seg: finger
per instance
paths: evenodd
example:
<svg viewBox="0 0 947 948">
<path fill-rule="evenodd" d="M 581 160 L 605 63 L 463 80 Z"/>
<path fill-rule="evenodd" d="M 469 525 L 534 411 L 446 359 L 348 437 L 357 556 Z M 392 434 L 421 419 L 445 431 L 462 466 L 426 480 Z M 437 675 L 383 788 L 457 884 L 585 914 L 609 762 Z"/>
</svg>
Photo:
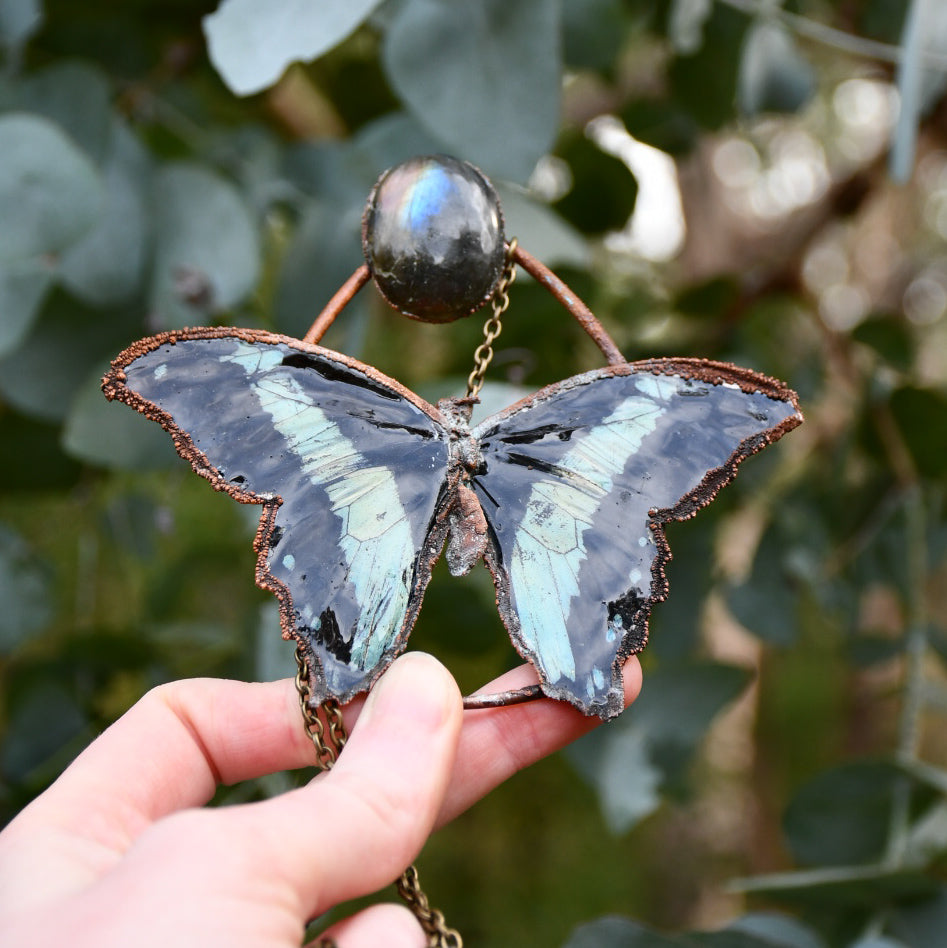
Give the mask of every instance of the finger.
<svg viewBox="0 0 947 948">
<path fill-rule="evenodd" d="M 340 948 L 377 948 L 381 944 L 389 948 L 425 948 L 428 941 L 418 922 L 406 907 L 389 903 L 382 903 L 370 907 L 330 927 L 317 939 L 309 944 L 306 948 L 321 948 L 324 939 L 329 939 Z"/>
<path fill-rule="evenodd" d="M 395 662 L 373 689 L 341 757 L 331 772 L 317 777 L 307 786 L 261 803 L 178 813 L 147 829 L 127 855 L 124 865 L 126 880 L 139 872 L 142 882 L 155 864 L 171 867 L 164 873 L 162 903 L 173 904 L 211 885 L 238 903 L 259 901 L 291 907 L 290 915 L 312 918 L 339 902 L 372 892 L 395 879 L 419 852 L 440 809 L 454 760 L 462 717 L 460 696 L 452 677 L 433 657 L 413 652 Z"/>
<path fill-rule="evenodd" d="M 601 723 L 598 717 L 584 715 L 566 702 L 548 699 L 541 699 L 510 707 L 466 712 L 456 763 L 437 825 L 450 821 L 513 774 L 572 742 Z M 532 666 L 519 666 L 480 690 L 487 693 L 519 688 L 537 681 Z M 642 671 L 637 657 L 633 656 L 624 663 L 623 674 L 626 707 L 638 697 L 642 683 Z"/>
<path fill-rule="evenodd" d="M 0 836 L 0 891 L 11 897 L 11 903 L 53 899 L 85 887 L 110 869 L 152 822 L 171 811 L 205 803 L 213 794 L 217 781 L 233 782 L 266 772 L 313 763 L 313 748 L 303 730 L 292 681 L 257 684 L 198 679 L 175 682 L 152 690 L 83 752 L 54 785 L 15 818 Z"/>
<path fill-rule="evenodd" d="M 127 835 L 132 839 L 144 826 L 170 812 L 209 801 L 218 783 L 234 783 L 257 775 L 313 764 L 313 747 L 303 729 L 297 696 L 290 681 L 253 684 L 212 679 L 189 679 L 154 688 L 94 742 L 76 760 L 47 792 L 31 805 L 32 816 L 46 822 L 58 814 L 66 821 L 70 813 L 79 813 L 83 824 L 101 814 L 110 820 L 125 818 Z"/>
</svg>

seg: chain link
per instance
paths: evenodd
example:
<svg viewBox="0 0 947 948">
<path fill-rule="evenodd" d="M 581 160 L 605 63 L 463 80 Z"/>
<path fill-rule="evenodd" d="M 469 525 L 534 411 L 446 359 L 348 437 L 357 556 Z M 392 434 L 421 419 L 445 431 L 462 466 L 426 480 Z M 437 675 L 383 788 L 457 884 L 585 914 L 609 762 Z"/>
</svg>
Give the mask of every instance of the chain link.
<svg viewBox="0 0 947 948">
<path fill-rule="evenodd" d="M 502 331 L 501 318 L 510 303 L 508 292 L 516 277 L 516 270 L 513 258 L 517 245 L 517 239 L 513 238 L 507 247 L 504 269 L 491 300 L 492 314 L 483 327 L 484 342 L 474 351 L 474 368 L 469 375 L 467 383 L 466 398 L 475 397 L 483 386 L 485 374 L 494 356 L 492 345 Z"/>
<path fill-rule="evenodd" d="M 297 666 L 295 684 L 306 731 L 314 746 L 317 757 L 316 765 L 320 770 L 327 771 L 333 766 L 347 739 L 340 706 L 334 699 L 326 699 L 321 706 L 329 725 L 327 742 L 325 725 L 317 712 L 310 705 L 311 690 L 309 684 L 309 665 L 298 644 L 295 651 Z"/>
<path fill-rule="evenodd" d="M 396 882 L 398 893 L 417 919 L 428 937 L 428 948 L 463 948 L 463 941 L 459 932 L 447 926 L 445 918 L 441 911 L 431 908 L 428 897 L 421 888 L 416 866 L 410 865 Z"/>
<path fill-rule="evenodd" d="M 340 705 L 334 698 L 326 699 L 320 706 L 325 716 L 328 729 L 319 715 L 310 705 L 309 664 L 299 644 L 294 651 L 297 665 L 295 684 L 306 731 L 316 751 L 316 767 L 326 772 L 333 767 L 347 740 L 347 734 Z M 396 883 L 398 893 L 414 915 L 428 937 L 428 948 L 463 948 L 463 942 L 459 933 L 447 926 L 443 913 L 431 907 L 427 896 L 421 888 L 417 869 L 411 864 Z M 318 943 L 319 948 L 339 948 L 333 939 L 324 936 Z"/>
</svg>

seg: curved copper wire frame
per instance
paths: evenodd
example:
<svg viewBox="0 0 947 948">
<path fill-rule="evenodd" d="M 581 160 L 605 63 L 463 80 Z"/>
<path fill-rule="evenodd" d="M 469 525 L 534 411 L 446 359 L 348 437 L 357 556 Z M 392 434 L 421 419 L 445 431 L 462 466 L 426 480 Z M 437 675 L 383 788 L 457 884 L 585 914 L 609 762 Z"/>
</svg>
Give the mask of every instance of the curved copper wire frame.
<svg viewBox="0 0 947 948">
<path fill-rule="evenodd" d="M 617 346 L 597 318 L 580 298 L 551 270 L 517 244 L 512 253 L 513 260 L 550 293 L 577 321 L 603 354 L 609 365 L 621 365 L 626 361 Z M 317 317 L 303 338 L 306 343 L 317 344 L 344 308 L 372 277 L 367 264 L 361 264 L 336 292 Z M 465 696 L 463 702 L 465 710 L 484 710 L 524 703 L 545 697 L 539 683 L 517 689 L 489 694 L 476 694 Z"/>
</svg>

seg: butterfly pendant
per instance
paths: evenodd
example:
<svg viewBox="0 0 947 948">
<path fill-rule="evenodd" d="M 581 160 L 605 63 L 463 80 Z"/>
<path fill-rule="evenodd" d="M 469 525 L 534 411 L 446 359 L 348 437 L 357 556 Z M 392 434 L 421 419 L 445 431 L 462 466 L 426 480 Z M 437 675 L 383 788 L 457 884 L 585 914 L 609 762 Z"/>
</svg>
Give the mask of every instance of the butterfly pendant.
<svg viewBox="0 0 947 948">
<path fill-rule="evenodd" d="M 621 670 L 625 658 L 646 646 L 650 608 L 667 596 L 665 522 L 689 519 L 735 477 L 739 463 L 802 422 L 795 394 L 780 382 L 730 364 L 694 359 L 665 359 L 613 364 L 551 385 L 472 427 L 470 398 L 443 399 L 434 406 L 374 368 L 315 344 L 262 331 L 205 328 L 169 332 L 142 340 L 120 354 L 102 383 L 107 398 L 123 401 L 169 430 L 178 453 L 219 490 L 263 508 L 255 540 L 257 584 L 277 595 L 284 638 L 294 638 L 309 662 L 313 704 L 331 696 L 343 703 L 370 686 L 405 646 L 442 547 L 452 574 L 461 576 L 483 558 L 495 582 L 499 613 L 518 652 L 535 667 L 544 693 L 607 720 L 624 707 Z"/>
</svg>

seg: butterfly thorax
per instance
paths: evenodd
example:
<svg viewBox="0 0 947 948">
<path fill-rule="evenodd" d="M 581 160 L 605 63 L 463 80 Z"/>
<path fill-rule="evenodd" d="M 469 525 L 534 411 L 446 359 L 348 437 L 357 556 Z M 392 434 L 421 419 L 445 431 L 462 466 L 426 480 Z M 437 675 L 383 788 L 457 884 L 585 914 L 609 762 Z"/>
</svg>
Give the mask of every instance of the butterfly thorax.
<svg viewBox="0 0 947 948">
<path fill-rule="evenodd" d="M 446 552 L 446 561 L 453 576 L 465 575 L 483 555 L 487 541 L 487 522 L 477 497 L 470 485 L 470 480 L 485 465 L 478 441 L 470 432 L 469 421 L 474 399 L 466 397 L 441 399 L 437 406 L 445 418 L 450 435 L 447 489 L 448 495 L 445 511 L 449 526 L 449 539 Z"/>
</svg>

